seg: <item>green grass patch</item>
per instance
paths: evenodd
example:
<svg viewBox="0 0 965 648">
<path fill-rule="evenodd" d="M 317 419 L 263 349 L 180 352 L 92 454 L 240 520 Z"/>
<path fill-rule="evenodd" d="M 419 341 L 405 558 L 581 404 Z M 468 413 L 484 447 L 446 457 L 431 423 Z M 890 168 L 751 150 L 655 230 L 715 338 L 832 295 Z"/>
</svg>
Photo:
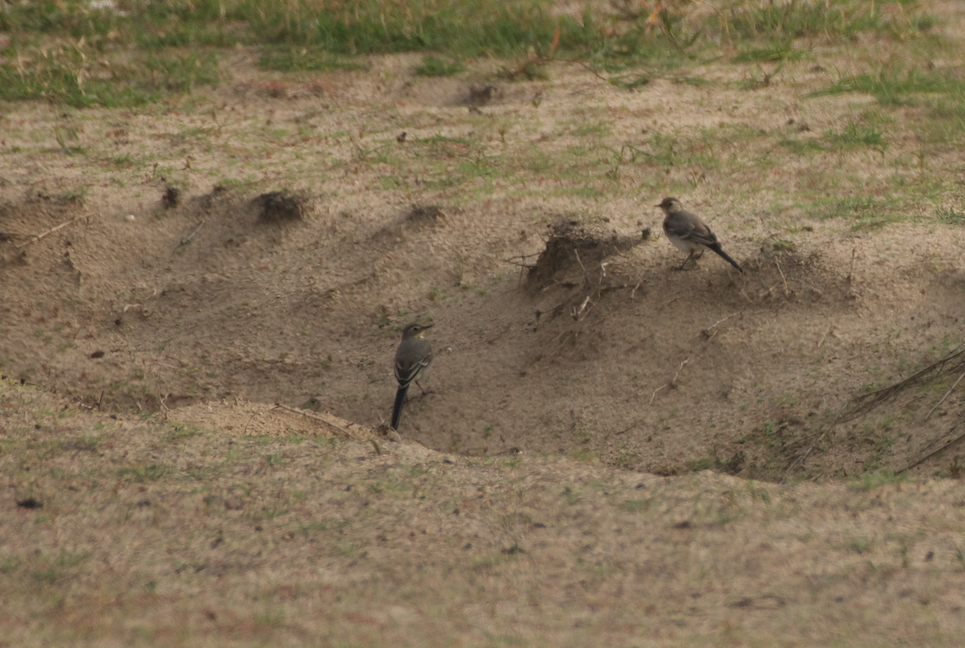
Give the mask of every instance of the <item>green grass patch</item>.
<svg viewBox="0 0 965 648">
<path fill-rule="evenodd" d="M 820 219 L 843 218 L 851 220 L 851 229 L 855 231 L 880 229 L 889 224 L 906 220 L 908 216 L 901 211 L 902 205 L 896 201 L 888 202 L 876 199 L 870 196 L 850 196 L 843 198 L 826 200 L 817 202 L 818 210 L 814 215 Z"/>
<path fill-rule="evenodd" d="M 846 127 L 840 132 L 828 131 L 824 137 L 832 147 L 843 150 L 864 147 L 868 147 L 882 152 L 887 146 L 883 133 L 876 124 L 858 124 L 850 120 Z"/>
<path fill-rule="evenodd" d="M 791 0 L 784 2 L 748 3 L 733 5 L 729 8 L 712 14 L 708 21 L 723 37 L 735 41 L 760 40 L 785 43 L 802 38 L 828 38 L 841 42 L 855 41 L 861 33 L 869 33 L 901 40 L 930 31 L 938 23 L 932 17 L 919 13 L 915 2 L 901 2 L 903 11 L 893 12 L 881 6 L 885 3 L 871 3 L 852 0 L 828 0 L 821 2 L 800 2 Z"/>
<path fill-rule="evenodd" d="M 70 47 L 63 44 L 48 50 L 16 51 L 20 65 L 0 64 L 0 100 L 48 99 L 75 107 L 103 106 L 108 107 L 128 107 L 146 104 L 189 93 L 200 86 L 217 86 L 219 82 L 218 62 L 213 53 L 203 54 L 164 52 L 134 55 L 128 62 L 96 60 L 78 47 Z"/>
<path fill-rule="evenodd" d="M 428 55 L 423 57 L 421 64 L 416 67 L 414 71 L 417 76 L 434 77 L 438 77 L 451 76 L 465 71 L 465 67 L 460 61 L 447 61 L 435 56 Z"/>
<path fill-rule="evenodd" d="M 184 425 L 182 424 L 175 424 L 163 435 L 163 441 L 169 443 L 174 443 L 205 434 L 205 431 L 195 425 L 191 424 Z"/>
<path fill-rule="evenodd" d="M 685 76 L 677 76 L 671 79 L 672 82 L 679 85 L 684 85 L 694 87 L 707 87 L 714 86 L 715 82 L 699 77 L 687 75 Z"/>
<path fill-rule="evenodd" d="M 807 155 L 824 151 L 825 147 L 818 141 L 814 139 L 809 139 L 801 140 L 789 138 L 782 138 L 778 143 L 790 153 L 794 155 Z"/>
<path fill-rule="evenodd" d="M 651 80 L 651 75 L 644 73 L 635 72 L 627 74 L 609 77 L 608 82 L 620 88 L 627 90 L 636 90 L 648 84 Z"/>
<path fill-rule="evenodd" d="M 850 93 L 866 93 L 872 95 L 883 105 L 919 105 L 921 94 L 952 93 L 960 96 L 965 90 L 965 82 L 950 73 L 943 71 L 922 71 L 916 67 L 905 71 L 892 68 L 882 69 L 874 73 L 857 75 L 841 78 L 826 89 L 814 92 L 810 96 L 832 95 Z"/>
<path fill-rule="evenodd" d="M 896 474 L 890 471 L 880 471 L 863 474 L 850 481 L 849 485 L 852 490 L 868 491 L 876 489 L 884 485 L 895 483 L 900 483 L 906 480 L 908 476 L 905 474 Z"/>
<path fill-rule="evenodd" d="M 535 2 L 511 5 L 495 2 L 446 2 L 441 0 L 412 3 L 395 0 L 357 0 L 325 7 L 306 3 L 282 3 L 250 2 L 240 3 L 256 37 L 260 42 L 318 47 L 332 53 L 350 55 L 378 54 L 419 51 L 445 52 L 464 57 L 475 57 L 485 54 L 500 57 L 509 57 L 526 52 L 531 48 L 538 52 L 549 53 L 559 28 L 558 45 L 565 50 L 580 49 L 591 35 L 575 20 L 566 16 L 556 19 Z"/>
<path fill-rule="evenodd" d="M 882 10 L 880 4 L 841 0 L 773 3 L 763 6 L 748 2 L 703 16 L 670 6 L 655 14 L 627 9 L 614 14 L 585 9 L 579 17 L 557 13 L 541 1 L 453 0 L 350 0 L 341 3 L 271 2 L 264 0 L 210 0 L 122 3 L 122 11 L 92 7 L 84 0 L 45 0 L 10 4 L 0 14 L 0 31 L 11 36 L 11 45 L 0 53 L 0 99 L 50 99 L 74 106 L 126 107 L 161 101 L 219 81 L 216 51 L 241 45 L 262 47 L 260 66 L 279 71 L 362 70 L 364 64 L 347 57 L 405 52 L 426 53 L 415 73 L 422 76 L 449 76 L 463 71 L 463 61 L 483 56 L 514 60 L 503 69 L 509 78 L 544 78 L 547 62 L 559 56 L 614 74 L 631 69 L 673 68 L 695 58 L 716 58 L 720 39 L 746 43 L 734 61 L 787 61 L 807 55 L 791 45 L 797 38 L 812 37 L 848 42 L 867 32 L 903 40 L 929 31 L 936 21 L 920 13 L 915 2 L 902 2 L 902 12 Z M 847 92 L 867 85 L 885 97 L 887 81 L 867 76 L 840 80 L 828 92 Z M 649 74 L 634 72 L 612 79 L 618 86 L 633 89 L 649 83 Z M 920 84 L 931 75 L 912 75 L 902 81 Z"/>
<path fill-rule="evenodd" d="M 818 218 L 825 219 L 845 217 L 853 217 L 859 215 L 876 207 L 875 201 L 870 197 L 865 196 L 861 197 L 854 197 L 851 196 L 839 199 L 831 199 L 819 204 L 819 212 L 815 214 Z"/>
<path fill-rule="evenodd" d="M 792 41 L 779 42 L 767 44 L 763 47 L 751 47 L 743 49 L 733 58 L 734 63 L 749 62 L 772 62 L 795 61 L 803 59 L 807 56 L 807 52 L 803 50 L 793 48 Z"/>
<path fill-rule="evenodd" d="M 939 208 L 936 212 L 936 215 L 940 221 L 952 225 L 960 225 L 965 224 L 965 209 L 952 207 L 947 207 L 943 208 Z"/>
</svg>

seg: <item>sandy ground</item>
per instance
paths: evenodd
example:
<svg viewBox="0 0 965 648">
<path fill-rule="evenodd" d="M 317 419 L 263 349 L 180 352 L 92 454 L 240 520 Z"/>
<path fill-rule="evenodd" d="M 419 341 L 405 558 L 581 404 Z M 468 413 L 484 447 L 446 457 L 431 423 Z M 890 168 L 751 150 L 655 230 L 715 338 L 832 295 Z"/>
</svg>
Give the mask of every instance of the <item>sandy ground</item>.
<svg viewBox="0 0 965 648">
<path fill-rule="evenodd" d="M 850 480 L 783 486 L 706 472 L 662 478 L 561 457 L 520 454 L 483 458 L 433 451 L 416 443 L 352 438 L 359 432 L 344 421 L 322 421 L 260 403 L 199 404 L 170 412 L 177 421 L 89 412 L 44 391 L 0 382 L 2 500 L 9 513 L 0 519 L 0 594 L 4 607 L 2 645 L 256 646 L 261 645 L 376 646 L 830 646 L 955 646 L 963 628 L 965 492 L 958 480 L 915 479 L 901 483 Z"/>
<path fill-rule="evenodd" d="M 780 140 L 815 141 L 879 114 L 873 98 L 857 95 L 807 97 L 839 75 L 868 70 L 868 60 L 841 50 L 816 50 L 811 60 L 787 64 L 769 85 L 747 90 L 757 68 L 721 63 L 656 76 L 631 93 L 576 65 L 551 64 L 546 81 L 493 81 L 497 63 L 481 62 L 455 79 L 425 79 L 412 75 L 420 57 L 372 57 L 367 71 L 281 76 L 256 69 L 254 53 L 241 51 L 225 62 L 226 82 L 177 103 L 137 110 L 72 110 L 37 103 L 5 106 L 0 162 L 0 365 L 4 375 L 101 416 L 147 416 L 224 433 L 284 438 L 332 431 L 306 417 L 251 414 L 272 403 L 301 407 L 359 425 L 351 454 L 373 442 L 419 455 L 410 463 L 454 461 L 472 475 L 473 460 L 550 461 L 553 481 L 607 479 L 626 488 L 661 483 L 719 494 L 744 489 L 744 482 L 700 473 L 665 482 L 653 481 L 703 468 L 747 478 L 842 478 L 879 469 L 958 477 L 961 389 L 930 412 L 963 368 L 957 364 L 855 418 L 841 417 L 861 394 L 902 380 L 958 347 L 965 312 L 962 227 L 939 220 L 940 209 L 961 209 L 961 151 L 916 132 L 920 109 L 892 109 L 884 152 L 863 147 L 796 154 Z M 391 363 L 402 325 L 413 320 L 430 322 L 435 361 L 425 397 L 415 392 L 403 415 L 400 446 L 384 437 L 395 389 Z M 711 253 L 683 272 L 674 269 L 683 259 L 662 234 L 657 201 L 674 194 L 711 224 L 725 248 L 747 271 L 742 277 Z M 940 502 L 924 534 L 962 531 L 961 490 L 942 481 Z M 725 550 L 685 529 L 675 562 Z M 777 599 L 748 593 L 749 607 L 777 605 L 821 570 L 786 585 Z M 854 227 L 858 219 L 886 213 L 893 200 L 910 207 L 879 227 Z M 872 201 L 848 217 L 827 217 L 828 203 Z M 838 483 L 805 497 L 843 498 L 839 512 L 848 510 L 848 487 Z M 265 193 L 287 191 L 295 210 L 266 209 Z M 771 568 L 797 554 L 768 540 Z M 656 559 L 636 565 L 636 582 L 664 568 Z M 744 607 L 742 589 L 720 584 L 719 596 Z M 751 547 L 757 520 L 729 539 Z M 951 539 L 941 565 L 962 574 Z M 960 612 L 960 600 L 943 607 L 938 620 Z M 479 618 L 505 613 L 480 601 Z M 535 561 L 529 574 L 538 580 L 549 568 Z M 901 524 L 918 524 L 909 508 Z M 677 614 L 689 609 L 681 590 Z M 472 86 L 492 84 L 482 98 Z"/>
<path fill-rule="evenodd" d="M 829 424 L 861 389 L 892 383 L 957 345 L 962 311 L 961 228 L 934 222 L 935 202 L 915 202 L 915 212 L 878 229 L 852 229 L 856 217 L 827 219 L 809 189 L 822 181 L 833 200 L 888 199 L 903 174 L 911 181 L 922 172 L 910 163 L 919 147 L 896 126 L 885 155 L 864 148 L 781 158 L 762 166 L 761 155 L 779 156 L 769 132 L 808 139 L 860 119 L 873 100 L 859 96 L 810 97 L 801 94 L 829 82 L 810 62 L 786 70 L 786 82 L 756 91 L 733 89 L 747 71 L 731 65 L 696 69 L 711 88 L 657 79 L 638 92 L 626 92 L 575 66 L 551 65 L 549 82 L 501 84 L 483 109 L 467 110 L 472 76 L 440 80 L 411 77 L 412 57 L 372 59 L 370 71 L 283 82 L 258 71 L 240 54 L 226 66 L 233 78 L 210 97 L 143 111 L 67 111 L 41 105 L 11 107 L 3 159 L 4 304 L 0 310 L 4 372 L 109 411 L 153 411 L 209 400 L 241 398 L 321 409 L 370 427 L 387 420 L 395 389 L 391 361 L 402 324 L 418 318 L 434 322 L 432 393 L 409 404 L 401 430 L 406 438 L 439 450 L 489 454 L 511 449 L 598 457 L 608 464 L 669 475 L 711 461 L 772 479 L 792 457 L 785 434 L 807 448 L 816 434 L 828 441 L 796 466 L 812 476 L 850 474 L 871 468 L 904 469 L 949 435 L 949 427 L 908 416 L 886 448 L 869 448 L 860 431 Z M 656 202 L 672 192 L 706 219 L 747 272 L 740 276 L 711 254 L 687 271 L 673 271 L 683 258 L 663 237 Z M 264 222 L 259 195 L 277 189 L 295 193 L 304 218 L 295 222 Z M 929 151 L 929 168 L 951 183 L 959 172 L 958 153 L 935 143 Z M 578 223 L 540 273 L 530 271 L 560 221 Z M 53 138 L 67 122 L 81 152 L 66 155 Z M 680 162 L 667 166 L 651 161 L 673 137 Z M 634 162 L 613 163 L 615 152 L 628 146 L 651 153 Z M 167 210 L 162 199 L 168 185 L 180 189 L 178 205 Z M 430 218 L 413 218 L 413 205 L 439 208 Z M 598 248 L 595 241 L 616 236 L 628 245 Z M 32 237 L 64 223 L 70 223 L 36 242 Z M 780 428 L 778 443 L 762 436 Z"/>
</svg>

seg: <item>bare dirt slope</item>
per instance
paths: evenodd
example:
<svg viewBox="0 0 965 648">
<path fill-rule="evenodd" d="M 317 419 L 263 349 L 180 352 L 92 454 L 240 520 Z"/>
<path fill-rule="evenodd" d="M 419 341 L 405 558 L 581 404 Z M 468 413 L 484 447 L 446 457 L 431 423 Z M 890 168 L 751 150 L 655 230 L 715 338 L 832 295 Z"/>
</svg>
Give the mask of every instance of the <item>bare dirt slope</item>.
<svg viewBox="0 0 965 648">
<path fill-rule="evenodd" d="M 962 229 L 935 222 L 930 202 L 883 228 L 853 230 L 854 219 L 826 217 L 826 208 L 796 196 L 820 183 L 838 200 L 885 197 L 902 175 L 923 172 L 903 164 L 918 148 L 897 125 L 885 154 L 861 149 L 785 158 L 761 167 L 761 156 L 776 155 L 768 132 L 818 138 L 858 118 L 874 101 L 859 96 L 801 97 L 829 80 L 811 64 L 787 67 L 781 82 L 752 92 L 742 88 L 740 66 L 697 68 L 712 87 L 656 79 L 635 93 L 623 90 L 578 67 L 553 65 L 547 82 L 496 83 L 486 106 L 470 109 L 473 78 L 485 78 L 485 67 L 454 80 L 414 78 L 410 57 L 372 59 L 370 71 L 275 79 L 240 55 L 227 66 L 233 78 L 214 94 L 147 111 L 71 111 L 39 105 L 9 107 L 0 186 L 4 300 L 0 314 L 4 371 L 107 410 L 158 410 L 211 399 L 242 399 L 311 406 L 369 426 L 386 420 L 395 390 L 390 364 L 400 326 L 416 317 L 435 322 L 433 392 L 409 404 L 401 432 L 432 448 L 484 454 L 515 448 L 542 453 L 560 452 L 665 474 L 703 465 L 772 477 L 789 463 L 814 475 L 906 467 L 949 434 L 949 427 L 907 417 L 882 448 L 855 429 L 827 427 L 838 411 L 865 386 L 890 383 L 957 344 L 963 312 Z M 707 220 L 748 273 L 741 277 L 711 254 L 687 271 L 672 270 L 683 258 L 662 236 L 656 202 L 672 192 Z M 562 221 L 588 236 L 633 241 L 584 265 L 577 240 L 532 278 L 530 269 Z M 301 219 L 264 219 L 262 192 L 295 192 Z M 947 173 L 958 153 L 934 146 L 928 161 L 935 174 Z M 675 141 L 678 162 L 653 162 Z M 163 202 L 167 185 L 180 189 L 177 204 Z M 77 141 L 57 143 L 67 124 Z M 71 223 L 39 240 L 31 238 L 67 221 Z M 651 151 L 630 162 L 629 150 Z"/>
</svg>

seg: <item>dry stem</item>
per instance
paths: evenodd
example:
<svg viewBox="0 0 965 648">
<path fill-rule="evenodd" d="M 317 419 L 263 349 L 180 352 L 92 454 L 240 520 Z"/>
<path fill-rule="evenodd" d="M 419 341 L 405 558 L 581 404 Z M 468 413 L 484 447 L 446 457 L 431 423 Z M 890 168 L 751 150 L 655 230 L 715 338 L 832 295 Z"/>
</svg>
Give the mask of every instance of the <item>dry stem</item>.
<svg viewBox="0 0 965 648">
<path fill-rule="evenodd" d="M 29 245 L 32 244 L 53 233 L 81 219 L 89 218 L 88 214 L 83 214 L 52 228 L 40 234 L 36 235 L 26 243 L 20 247 L 20 251 L 24 249 Z"/>
</svg>

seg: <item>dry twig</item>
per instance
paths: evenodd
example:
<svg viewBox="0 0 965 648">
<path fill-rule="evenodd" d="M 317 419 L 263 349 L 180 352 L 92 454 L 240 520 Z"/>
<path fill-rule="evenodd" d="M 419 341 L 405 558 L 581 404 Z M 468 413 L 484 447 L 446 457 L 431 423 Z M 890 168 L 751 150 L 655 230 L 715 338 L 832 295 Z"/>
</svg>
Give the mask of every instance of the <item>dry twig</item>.
<svg viewBox="0 0 965 648">
<path fill-rule="evenodd" d="M 666 384 L 654 390 L 652 394 L 649 402 L 648 405 L 652 405 L 652 403 L 656 395 L 660 390 L 664 389 L 668 386 Z"/>
<path fill-rule="evenodd" d="M 836 419 L 835 424 L 852 420 L 870 411 L 883 402 L 895 396 L 905 388 L 920 381 L 929 374 L 936 371 L 940 371 L 952 360 L 965 354 L 965 342 L 956 348 L 952 353 L 919 371 L 911 376 L 897 383 L 870 393 L 861 395 L 851 401 L 857 405 L 849 412 L 844 412 Z"/>
<path fill-rule="evenodd" d="M 823 344 L 828 336 L 829 335 L 833 334 L 834 327 L 832 323 L 828 329 L 822 336 L 816 346 L 816 348 L 820 348 Z"/>
<path fill-rule="evenodd" d="M 738 311 L 719 320 L 710 326 L 705 329 L 701 332 L 704 337 L 708 340 L 712 338 L 717 332 L 716 327 L 727 320 L 735 316 L 742 314 L 742 311 Z"/>
<path fill-rule="evenodd" d="M 245 427 L 243 431 L 243 436 L 247 436 L 247 431 L 256 413 L 252 412 L 247 421 Z"/>
<path fill-rule="evenodd" d="M 588 303 L 590 303 L 590 296 L 588 295 L 579 307 L 574 307 L 571 312 L 573 319 L 578 321 L 582 321 L 585 317 L 584 311 L 585 311 Z"/>
<path fill-rule="evenodd" d="M 677 388 L 677 380 L 684 366 L 690 362 L 691 358 L 688 358 L 681 362 L 672 380 L 668 383 L 654 390 L 648 403 L 651 405 L 656 395 L 659 391 L 668 387 L 673 388 Z"/>
<path fill-rule="evenodd" d="M 679 295 L 676 296 L 668 300 L 662 304 L 658 307 L 658 310 L 661 310 L 676 301 L 680 299 L 682 297 Z"/>
<path fill-rule="evenodd" d="M 585 280 L 589 281 L 589 277 L 588 277 L 586 269 L 580 257 L 578 250 L 574 249 L 574 253 L 581 268 L 583 272 Z"/>
<path fill-rule="evenodd" d="M 935 450 L 921 457 L 917 460 L 905 467 L 897 471 L 896 474 L 902 473 L 912 469 L 920 465 L 931 458 L 942 452 L 957 442 L 965 438 L 965 431 L 963 433 L 955 436 L 945 442 Z"/>
<path fill-rule="evenodd" d="M 194 237 L 203 225 L 205 223 L 205 219 L 202 219 L 197 228 L 185 239 L 181 240 L 176 249 L 188 244 Z"/>
<path fill-rule="evenodd" d="M 782 278 L 784 285 L 785 297 L 789 296 L 789 290 L 786 278 L 780 265 L 776 257 L 774 260 L 777 267 Z"/>
<path fill-rule="evenodd" d="M 785 471 L 788 474 L 795 472 L 798 468 L 802 467 L 807 458 L 814 451 L 814 446 L 810 444 L 805 451 L 798 453 L 796 457 L 789 463 Z"/>
<path fill-rule="evenodd" d="M 963 372 L 953 384 L 945 393 L 943 396 L 933 407 L 924 418 L 926 421 L 931 415 L 947 398 L 950 394 L 955 388 L 962 380 L 965 376 L 965 372 Z"/>
<path fill-rule="evenodd" d="M 505 262 L 510 263 L 517 266 L 529 269 L 536 267 L 536 265 L 523 262 L 527 259 L 531 257 L 538 256 L 538 252 L 533 254 L 514 256 L 503 260 Z"/>
<path fill-rule="evenodd" d="M 20 247 L 20 251 L 24 249 L 29 245 L 32 244 L 57 231 L 75 222 L 90 217 L 86 214 L 79 216 L 54 227 L 40 234 L 36 235 Z"/>
<path fill-rule="evenodd" d="M 313 414 L 275 402 L 274 407 L 286 410 L 300 415 L 304 417 L 322 422 L 338 430 L 351 437 L 354 437 L 351 431 L 333 421 L 327 416 Z"/>
</svg>

